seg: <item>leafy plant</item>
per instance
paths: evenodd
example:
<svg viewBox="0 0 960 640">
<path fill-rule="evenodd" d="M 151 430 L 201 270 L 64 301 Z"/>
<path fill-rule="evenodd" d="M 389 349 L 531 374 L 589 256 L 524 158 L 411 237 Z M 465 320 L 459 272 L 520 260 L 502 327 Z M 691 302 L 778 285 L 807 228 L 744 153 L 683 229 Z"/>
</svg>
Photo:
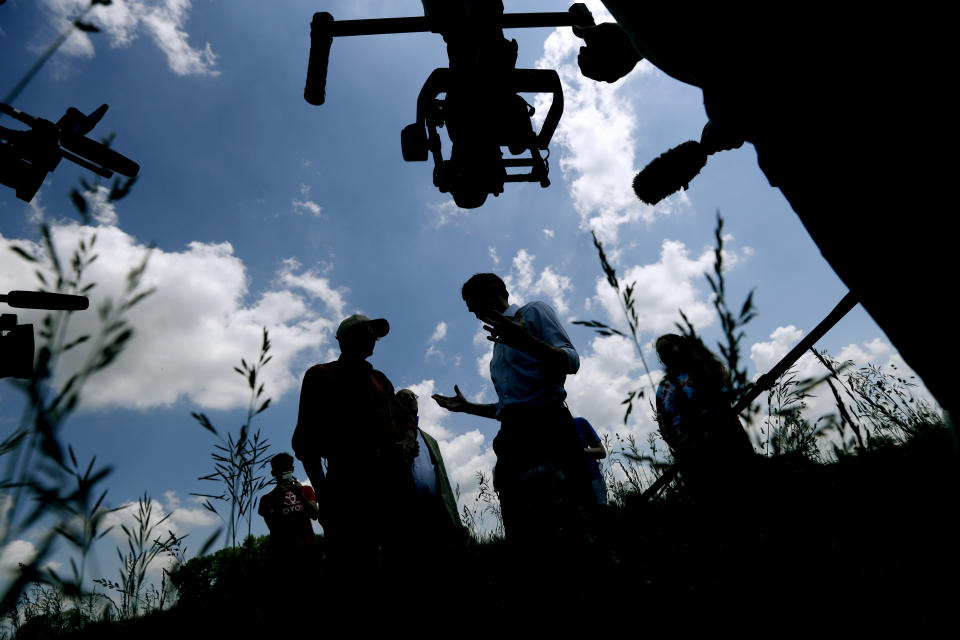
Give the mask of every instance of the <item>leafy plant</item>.
<svg viewBox="0 0 960 640">
<path fill-rule="evenodd" d="M 636 301 L 634 295 L 636 281 L 622 288 L 615 270 L 609 262 L 603 249 L 603 245 L 593 232 L 592 234 L 593 244 L 597 250 L 602 269 L 610 286 L 615 290 L 630 331 L 630 337 L 646 373 L 651 390 L 655 394 L 652 379 L 639 338 L 638 315 L 635 307 Z M 622 331 L 596 320 L 584 321 L 574 320 L 573 324 L 592 328 L 601 336 L 617 335 L 627 337 Z M 628 392 L 627 398 L 622 402 L 626 407 L 623 419 L 625 425 L 633 409 L 633 403 L 644 397 L 644 389 L 638 389 Z"/>
<path fill-rule="evenodd" d="M 504 530 L 502 513 L 498 495 L 492 486 L 491 481 L 483 471 L 478 470 L 475 475 L 478 486 L 478 492 L 475 497 L 473 507 L 463 506 L 461 516 L 461 520 L 472 538 L 479 542 L 490 541 L 504 538 Z M 494 528 L 485 533 L 481 532 L 487 515 L 493 516 Z M 459 501 L 459 485 L 457 491 L 457 497 Z"/>
<path fill-rule="evenodd" d="M 804 417 L 803 412 L 807 408 L 806 399 L 810 397 L 811 381 L 798 380 L 795 368 L 790 368 L 767 393 L 767 416 L 760 428 L 760 433 L 764 440 L 764 454 L 768 456 L 793 455 L 817 462 L 821 462 L 822 458 L 818 441 L 830 421 L 824 417 L 812 424 Z"/>
<path fill-rule="evenodd" d="M 120 525 L 127 539 L 127 550 L 124 554 L 118 546 L 117 554 L 121 563 L 119 583 L 103 578 L 97 578 L 93 581 L 120 594 L 120 605 L 113 604 L 119 618 L 126 619 L 133 618 L 145 611 L 164 608 L 167 591 L 166 587 L 167 571 L 163 568 L 163 577 L 160 589 L 153 588 L 144 596 L 146 573 L 151 564 L 162 554 L 176 557 L 185 536 L 177 536 L 168 529 L 166 539 L 154 533 L 172 514 L 168 514 L 152 523 L 153 500 L 145 493 L 138 501 L 136 512 L 133 516 L 135 527 L 128 527 L 124 524 Z"/>
<path fill-rule="evenodd" d="M 854 369 L 851 361 L 841 363 L 818 351 L 812 350 L 815 356 L 829 372 L 825 379 L 834 397 L 837 415 L 833 417 L 831 426 L 838 434 L 840 444 L 835 446 L 835 451 L 863 451 L 870 448 L 877 438 L 902 444 L 927 429 L 932 425 L 942 425 L 945 419 L 936 406 L 914 396 L 915 383 L 899 374 L 893 364 L 889 372 L 873 364 Z"/>
<path fill-rule="evenodd" d="M 220 438 L 221 444 L 215 444 L 211 457 L 214 462 L 214 472 L 198 479 L 220 483 L 224 490 L 218 494 L 193 493 L 206 499 L 203 506 L 226 523 L 225 542 L 229 541 L 231 547 L 237 547 L 237 533 L 244 520 L 247 526 L 247 537 L 251 535 L 255 500 L 260 491 L 270 483 L 270 479 L 261 472 L 270 460 L 267 455 L 269 444 L 258 429 L 250 436 L 253 418 L 268 409 L 271 398 L 262 399 L 265 384 L 257 382 L 260 371 L 271 359 L 268 332 L 264 327 L 258 359 L 252 364 L 241 358 L 241 367 L 234 367 L 235 371 L 246 379 L 250 392 L 246 418 L 236 438 L 229 432 L 224 439 L 214 427 L 208 417 L 202 413 L 191 413 L 192 417 L 204 428 Z M 220 501 L 230 506 L 225 518 L 210 500 Z"/>
<path fill-rule="evenodd" d="M 129 311 L 153 291 L 141 286 L 149 251 L 140 263 L 127 274 L 125 287 L 116 301 L 106 297 L 98 308 L 100 327 L 95 336 L 85 334 L 71 338 L 69 328 L 74 311 L 56 311 L 45 315 L 37 332 L 38 341 L 33 374 L 28 380 L 11 381 L 27 398 L 27 405 L 18 428 L 0 444 L 0 457 L 5 457 L 6 469 L 0 488 L 0 500 L 9 501 L 9 510 L 0 530 L 0 547 L 22 535 L 27 529 L 40 524 L 48 525 L 32 561 L 25 564 L 0 601 L 0 612 L 9 611 L 28 583 L 45 580 L 60 584 L 68 595 L 75 596 L 81 592 L 87 555 L 93 543 L 105 534 L 101 529 L 102 520 L 107 511 L 101 507 L 106 494 L 95 489 L 110 472 L 110 467 L 97 467 L 95 455 L 86 465 L 78 461 L 72 447 L 62 441 L 62 426 L 78 405 L 83 388 L 90 377 L 113 363 L 135 333 L 126 318 Z M 41 224 L 40 231 L 43 256 L 35 255 L 23 247 L 11 246 L 11 250 L 35 267 L 40 291 L 85 296 L 95 288 L 95 283 L 85 281 L 85 270 L 98 259 L 95 234 L 81 240 L 68 261 L 64 261 L 56 249 L 51 228 Z M 79 553 L 80 563 L 71 558 L 71 577 L 65 580 L 52 571 L 42 572 L 40 568 L 50 555 L 57 539 L 64 539 Z M 62 355 L 86 345 L 87 354 L 78 370 L 61 382 L 55 374 Z"/>
</svg>

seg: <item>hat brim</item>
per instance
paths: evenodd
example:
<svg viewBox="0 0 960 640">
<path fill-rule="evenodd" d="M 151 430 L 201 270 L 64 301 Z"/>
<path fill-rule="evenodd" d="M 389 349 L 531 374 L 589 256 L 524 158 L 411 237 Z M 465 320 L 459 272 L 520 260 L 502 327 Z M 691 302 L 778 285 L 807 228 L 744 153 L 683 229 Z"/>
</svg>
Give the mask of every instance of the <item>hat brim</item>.
<svg viewBox="0 0 960 640">
<path fill-rule="evenodd" d="M 389 332 L 390 328 L 388 321 L 383 318 L 370 320 L 368 324 L 374 331 L 376 336 L 379 338 L 386 336 Z"/>
</svg>

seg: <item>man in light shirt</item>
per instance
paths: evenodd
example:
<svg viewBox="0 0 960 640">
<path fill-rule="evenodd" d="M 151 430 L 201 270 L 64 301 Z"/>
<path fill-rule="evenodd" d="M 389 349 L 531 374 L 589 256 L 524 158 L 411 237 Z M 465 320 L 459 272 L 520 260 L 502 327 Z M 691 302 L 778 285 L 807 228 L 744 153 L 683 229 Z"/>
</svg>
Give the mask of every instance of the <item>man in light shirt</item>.
<svg viewBox="0 0 960 640">
<path fill-rule="evenodd" d="M 432 396 L 439 405 L 449 410 L 499 420 L 500 429 L 493 443 L 497 458 L 494 474 L 494 487 L 499 494 L 504 527 L 508 540 L 533 547 L 580 537 L 583 531 L 583 507 L 585 503 L 583 472 L 583 451 L 572 416 L 566 406 L 565 377 L 579 370 L 579 357 L 553 309 L 545 303 L 536 301 L 520 306 L 509 304 L 506 286 L 494 273 L 475 274 L 463 286 L 461 293 L 469 311 L 482 321 L 494 346 L 490 369 L 498 401 L 489 405 L 469 402 L 455 385 L 455 396 Z"/>
</svg>

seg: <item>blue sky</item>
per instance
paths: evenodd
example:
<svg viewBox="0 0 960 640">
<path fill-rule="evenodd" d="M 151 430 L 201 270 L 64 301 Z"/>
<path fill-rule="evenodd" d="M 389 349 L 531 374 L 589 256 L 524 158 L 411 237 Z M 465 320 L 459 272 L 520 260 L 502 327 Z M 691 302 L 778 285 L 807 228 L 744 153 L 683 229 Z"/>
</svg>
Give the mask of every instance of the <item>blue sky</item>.
<svg viewBox="0 0 960 640">
<path fill-rule="evenodd" d="M 442 38 L 425 34 L 336 39 L 330 58 L 326 105 L 314 107 L 302 100 L 312 12 L 326 9 L 337 19 L 421 15 L 421 3 L 411 0 L 351 2 L 168 0 L 117 0 L 89 17 L 103 32 L 73 35 L 13 104 L 26 112 L 55 121 L 69 105 L 87 112 L 105 102 L 111 107 L 93 134 L 117 133 L 113 147 L 141 164 L 141 177 L 128 198 L 96 209 L 96 223 L 81 226 L 67 197 L 85 171 L 63 161 L 29 205 L 0 190 L 0 242 L 34 249 L 39 219 L 50 224 L 64 252 L 96 231 L 101 258 L 91 272 L 94 304 L 120 291 L 125 273 L 154 245 L 145 280 L 158 291 L 130 315 L 138 334 L 116 364 L 89 382 L 81 408 L 66 427 L 65 437 L 83 458 L 95 454 L 116 468 L 106 482 L 109 505 L 119 507 L 147 491 L 196 548 L 214 524 L 188 494 L 207 489 L 196 477 L 209 473 L 212 437 L 191 421 L 190 411 L 205 411 L 217 426 L 237 431 L 247 403 L 246 387 L 231 367 L 256 355 L 262 326 L 270 331 L 275 359 L 263 370 L 272 404 L 257 424 L 278 451 L 288 449 L 296 417 L 300 378 L 309 365 L 336 357 L 332 329 L 350 312 L 388 318 L 392 329 L 370 360 L 399 387 L 413 387 L 421 396 L 422 425 L 439 439 L 452 477 L 471 505 L 476 470 L 490 470 L 496 422 L 442 412 L 428 398 L 431 392 L 451 393 L 455 383 L 472 399 L 494 400 L 484 365 L 490 348 L 459 297 L 459 287 L 472 273 L 492 270 L 504 277 L 515 302 L 545 299 L 566 319 L 594 319 L 624 325 L 591 243 L 590 230 L 601 236 L 623 282 L 635 282 L 648 363 L 657 368 L 649 342 L 672 328 L 682 307 L 710 344 L 720 334 L 703 274 L 711 269 L 715 214 L 719 210 L 726 220 L 729 298 L 738 304 L 753 287 L 759 314 L 747 330 L 751 372 L 766 370 L 837 303 L 847 290 L 825 262 L 780 193 L 768 185 L 751 146 L 713 156 L 688 190 L 650 208 L 637 202 L 629 185 L 635 172 L 660 153 L 699 134 L 706 120 L 700 93 L 644 63 L 613 86 L 580 77 L 575 60 L 580 42 L 566 29 L 509 31 L 519 42 L 518 67 L 558 68 L 564 85 L 566 110 L 550 148 L 550 188 L 513 184 L 478 210 L 461 210 L 432 186 L 432 164 L 402 161 L 398 132 L 415 118 L 415 98 L 431 69 L 447 65 Z M 640 410 L 625 427 L 619 403 L 627 391 L 647 383 L 630 343 L 567 325 L 584 365 L 567 383 L 571 411 L 588 418 L 601 433 L 644 436 L 655 428 L 649 410 Z M 86 0 L 10 0 L 0 8 L 0 91 L 8 91 Z M 861 362 L 901 362 L 878 327 L 857 307 L 819 343 L 829 353 Z M 0 292 L 34 287 L 33 271 L 6 248 L 0 254 Z M 5 383 L 0 386 L 0 435 L 10 433 L 19 417 L 19 396 Z M 26 532 L 1 552 L 4 567 L 27 555 L 38 532 Z M 567 10 L 567 2 L 506 2 L 506 11 Z M 98 575 L 113 575 L 113 541 L 108 538 Z M 95 312 L 76 318 L 76 330 L 96 328 Z M 811 402 L 811 412 L 829 410 L 826 398 Z M 20 322 L 38 321 L 38 314 L 19 311 Z M 603 5 L 587 2 L 599 22 Z M 803 373 L 821 373 L 804 360 Z"/>
</svg>

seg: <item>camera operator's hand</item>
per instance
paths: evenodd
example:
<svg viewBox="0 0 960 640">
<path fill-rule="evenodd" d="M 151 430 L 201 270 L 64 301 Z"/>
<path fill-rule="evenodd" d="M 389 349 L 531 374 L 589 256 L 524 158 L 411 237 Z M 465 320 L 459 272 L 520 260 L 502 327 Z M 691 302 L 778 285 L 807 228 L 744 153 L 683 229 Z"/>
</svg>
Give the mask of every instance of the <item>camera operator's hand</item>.
<svg viewBox="0 0 960 640">
<path fill-rule="evenodd" d="M 636 50 L 626 32 L 617 23 L 602 23 L 595 26 L 580 27 L 574 25 L 573 33 L 584 40 L 587 45 L 580 48 L 578 63 L 583 75 L 594 80 L 612 83 L 628 74 L 643 57 Z"/>
</svg>

